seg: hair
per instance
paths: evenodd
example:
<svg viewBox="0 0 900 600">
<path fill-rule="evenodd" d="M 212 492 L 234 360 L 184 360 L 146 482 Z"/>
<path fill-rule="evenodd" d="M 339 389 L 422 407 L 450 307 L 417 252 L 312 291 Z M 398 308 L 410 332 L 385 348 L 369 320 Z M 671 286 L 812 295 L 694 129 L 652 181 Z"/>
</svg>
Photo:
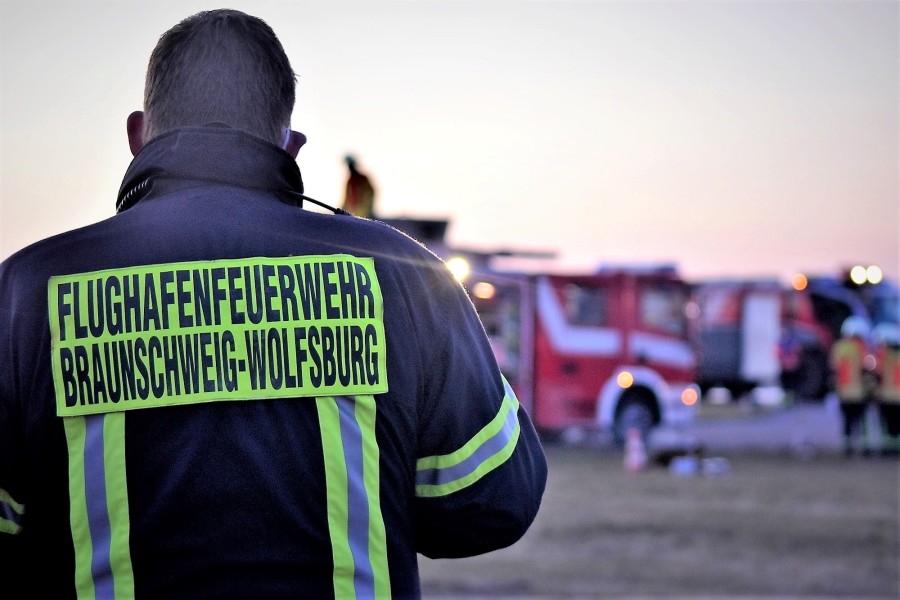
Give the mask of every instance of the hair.
<svg viewBox="0 0 900 600">
<path fill-rule="evenodd" d="M 218 122 L 244 130 L 258 137 L 280 144 L 283 138 L 283 129 L 289 126 L 295 100 L 296 75 L 280 42 L 271 27 L 262 20 L 236 10 L 222 9 L 200 12 L 183 20 L 161 36 L 150 57 L 146 78 L 144 100 L 145 122 L 145 141 L 180 127 Z"/>
</svg>

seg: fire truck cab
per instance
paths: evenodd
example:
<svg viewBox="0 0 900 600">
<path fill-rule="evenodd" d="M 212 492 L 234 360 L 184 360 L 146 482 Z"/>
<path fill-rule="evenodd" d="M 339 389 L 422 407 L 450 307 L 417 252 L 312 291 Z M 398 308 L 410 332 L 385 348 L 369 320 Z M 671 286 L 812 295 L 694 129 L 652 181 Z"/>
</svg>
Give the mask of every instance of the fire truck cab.
<svg viewBox="0 0 900 600">
<path fill-rule="evenodd" d="M 701 392 L 696 382 L 697 359 L 689 337 L 690 288 L 671 268 L 637 269 L 613 268 L 585 274 L 481 272 L 472 275 L 464 281 L 491 341 L 499 365 L 539 430 L 550 437 L 570 429 L 610 431 L 618 443 L 623 443 L 629 429 L 638 429 L 644 437 L 657 425 L 683 423 L 692 419 Z"/>
</svg>

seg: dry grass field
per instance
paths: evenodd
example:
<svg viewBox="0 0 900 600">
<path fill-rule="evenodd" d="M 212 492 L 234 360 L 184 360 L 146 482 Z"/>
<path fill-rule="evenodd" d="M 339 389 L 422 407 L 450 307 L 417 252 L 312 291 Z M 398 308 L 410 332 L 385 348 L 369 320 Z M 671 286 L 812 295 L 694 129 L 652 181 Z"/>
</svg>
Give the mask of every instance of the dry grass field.
<svg viewBox="0 0 900 600">
<path fill-rule="evenodd" d="M 641 473 L 626 473 L 620 452 L 610 448 L 548 446 L 550 473 L 544 502 L 534 526 L 517 545 L 475 558 L 455 560 L 420 560 L 424 596 L 429 599 L 478 598 L 900 598 L 900 521 L 898 515 L 900 460 L 884 458 L 848 458 L 836 453 L 824 453 L 806 461 L 786 453 L 756 451 L 721 455 L 731 467 L 726 474 L 683 476 L 657 465 Z"/>
</svg>

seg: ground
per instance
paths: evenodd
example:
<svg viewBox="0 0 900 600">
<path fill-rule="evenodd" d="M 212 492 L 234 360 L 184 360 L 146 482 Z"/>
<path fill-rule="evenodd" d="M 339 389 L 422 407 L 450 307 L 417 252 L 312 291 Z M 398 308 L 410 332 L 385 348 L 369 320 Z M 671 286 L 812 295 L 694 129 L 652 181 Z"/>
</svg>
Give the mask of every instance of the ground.
<svg viewBox="0 0 900 600">
<path fill-rule="evenodd" d="M 420 559 L 424 598 L 440 599 L 461 598 L 899 598 L 900 590 L 900 522 L 898 504 L 900 461 L 885 456 L 844 458 L 836 442 L 834 417 L 827 405 L 733 413 L 711 410 L 688 433 L 703 442 L 705 454 L 694 474 L 654 464 L 640 474 L 625 471 L 622 451 L 604 444 L 550 445 L 546 447 L 550 470 L 546 495 L 536 522 L 523 539 L 512 547 L 477 557 L 455 560 Z M 715 466 L 718 474 L 703 474 L 703 466 Z M 743 445 L 734 440 L 741 435 L 749 436 Z"/>
</svg>

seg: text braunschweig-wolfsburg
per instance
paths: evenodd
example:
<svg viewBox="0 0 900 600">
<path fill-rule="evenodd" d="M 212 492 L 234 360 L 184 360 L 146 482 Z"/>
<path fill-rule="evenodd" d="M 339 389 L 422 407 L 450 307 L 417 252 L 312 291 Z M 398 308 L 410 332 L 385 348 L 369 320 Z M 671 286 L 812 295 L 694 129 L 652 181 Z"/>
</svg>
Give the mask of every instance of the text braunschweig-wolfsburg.
<svg viewBox="0 0 900 600">
<path fill-rule="evenodd" d="M 337 255 L 323 256 L 205 261 L 93 272 L 51 278 L 48 295 L 53 348 L 53 372 L 59 414 L 65 416 L 220 400 L 382 393 L 387 390 L 382 298 L 372 259 Z"/>
</svg>

